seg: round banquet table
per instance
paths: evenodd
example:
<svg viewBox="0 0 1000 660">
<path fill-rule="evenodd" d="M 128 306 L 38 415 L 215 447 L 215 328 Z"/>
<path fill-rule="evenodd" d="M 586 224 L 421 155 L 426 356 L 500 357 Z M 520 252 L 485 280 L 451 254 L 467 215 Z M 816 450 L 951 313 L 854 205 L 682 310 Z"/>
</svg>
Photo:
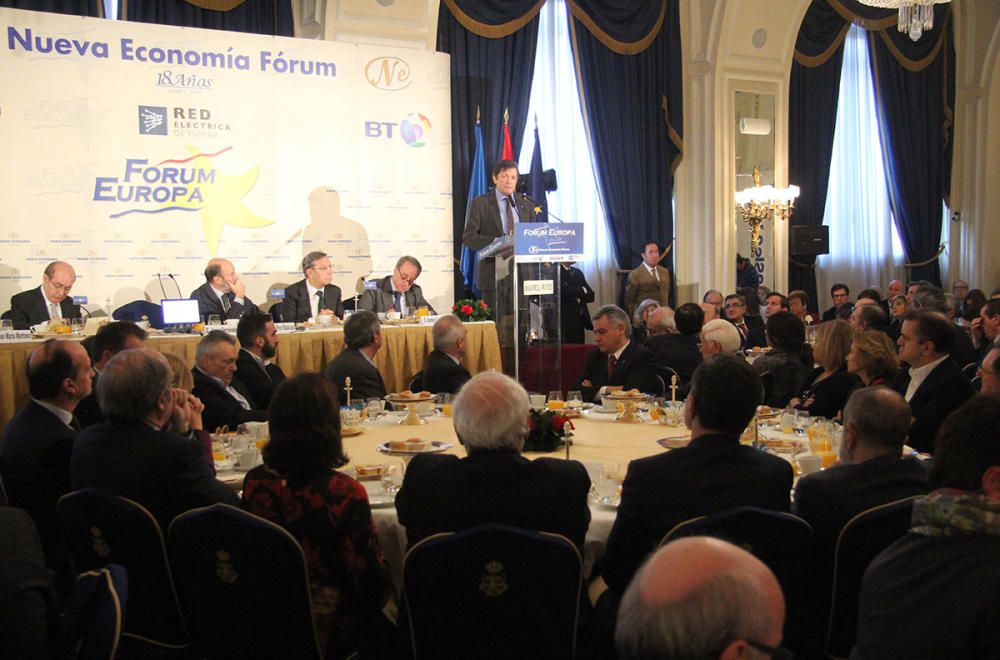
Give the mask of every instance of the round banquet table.
<svg viewBox="0 0 1000 660">
<path fill-rule="evenodd" d="M 656 441 L 662 438 L 689 438 L 690 432 L 684 427 L 670 427 L 651 421 L 627 424 L 614 422 L 614 415 L 591 412 L 573 421 L 575 429 L 569 458 L 584 462 L 593 483 L 601 477 L 603 465 L 612 466 L 613 471 L 623 478 L 629 461 L 666 451 Z M 385 442 L 413 438 L 450 443 L 447 453 L 465 457 L 465 449 L 457 440 L 451 420 L 438 412 L 426 419 L 428 423 L 416 426 L 398 424 L 400 417 L 395 414 L 384 414 L 376 421 L 365 421 L 360 435 L 343 439 L 344 449 L 351 462 L 340 470 L 352 473 L 354 464 L 388 463 L 397 465 L 403 462 L 402 457 L 385 454 L 376 449 Z M 372 512 L 380 544 L 389 565 L 397 588 L 401 586 L 402 565 L 407 546 L 405 530 L 399 523 L 391 497 L 386 496 L 379 481 L 364 481 L 372 503 Z M 591 521 L 586 537 L 584 551 L 584 571 L 587 576 L 595 561 L 601 557 L 615 517 L 615 509 L 593 501 L 591 507 Z M 241 488 L 243 473 L 231 471 L 219 471 L 218 477 L 235 488 Z M 525 453 L 526 457 L 533 459 L 542 456 L 565 459 L 565 448 L 547 453 Z"/>
</svg>

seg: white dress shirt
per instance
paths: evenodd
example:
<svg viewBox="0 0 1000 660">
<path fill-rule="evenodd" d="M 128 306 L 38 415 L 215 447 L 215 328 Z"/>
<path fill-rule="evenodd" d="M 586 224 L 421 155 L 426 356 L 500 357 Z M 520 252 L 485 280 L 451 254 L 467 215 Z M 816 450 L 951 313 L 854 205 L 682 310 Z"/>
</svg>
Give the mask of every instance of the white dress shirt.
<svg viewBox="0 0 1000 660">
<path fill-rule="evenodd" d="M 931 372 L 940 364 L 951 356 L 946 355 L 932 362 L 920 367 L 912 367 L 909 369 L 910 381 L 904 398 L 908 402 L 910 401 L 920 386 Z"/>
</svg>

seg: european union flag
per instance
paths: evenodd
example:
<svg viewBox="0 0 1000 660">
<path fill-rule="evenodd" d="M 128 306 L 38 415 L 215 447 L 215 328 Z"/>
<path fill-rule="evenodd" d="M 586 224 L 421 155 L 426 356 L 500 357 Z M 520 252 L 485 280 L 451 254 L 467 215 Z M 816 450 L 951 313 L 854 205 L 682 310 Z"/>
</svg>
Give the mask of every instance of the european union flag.
<svg viewBox="0 0 1000 660">
<path fill-rule="evenodd" d="M 466 217 L 468 217 L 468 208 L 474 198 L 487 192 L 487 177 L 482 132 L 478 120 L 474 128 L 475 134 L 475 152 L 467 200 Z M 476 286 L 476 276 L 478 268 L 477 253 L 463 244 L 461 255 L 461 269 L 466 287 L 473 292 L 474 297 L 480 298 L 482 294 Z"/>
</svg>

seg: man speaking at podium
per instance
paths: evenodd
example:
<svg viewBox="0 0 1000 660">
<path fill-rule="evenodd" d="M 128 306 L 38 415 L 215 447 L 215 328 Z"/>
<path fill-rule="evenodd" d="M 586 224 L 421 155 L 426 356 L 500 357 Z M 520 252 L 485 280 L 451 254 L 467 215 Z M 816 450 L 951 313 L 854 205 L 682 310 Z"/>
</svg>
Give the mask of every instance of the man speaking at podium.
<svg viewBox="0 0 1000 660">
<path fill-rule="evenodd" d="M 495 188 L 475 198 L 470 204 L 463 235 L 463 243 L 472 250 L 481 250 L 498 237 L 507 234 L 512 234 L 516 223 L 534 221 L 531 202 L 522 194 L 515 194 L 518 177 L 517 164 L 511 160 L 501 160 L 494 166 L 492 177 Z M 483 293 L 483 297 L 491 307 L 495 307 L 495 258 L 488 258 L 480 262 L 476 282 L 477 286 Z"/>
</svg>

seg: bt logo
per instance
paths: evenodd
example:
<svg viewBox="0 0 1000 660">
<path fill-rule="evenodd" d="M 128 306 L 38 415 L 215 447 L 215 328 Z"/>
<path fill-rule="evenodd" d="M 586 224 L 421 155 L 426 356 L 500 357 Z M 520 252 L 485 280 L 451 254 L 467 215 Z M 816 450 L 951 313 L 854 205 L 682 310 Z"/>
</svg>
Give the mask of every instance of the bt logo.
<svg viewBox="0 0 1000 660">
<path fill-rule="evenodd" d="M 399 135 L 407 145 L 416 148 L 426 145 L 426 137 L 431 127 L 431 122 L 426 116 L 420 113 L 411 113 L 399 122 L 365 121 L 365 136 L 369 138 L 380 138 L 393 139 L 395 134 Z"/>
</svg>

